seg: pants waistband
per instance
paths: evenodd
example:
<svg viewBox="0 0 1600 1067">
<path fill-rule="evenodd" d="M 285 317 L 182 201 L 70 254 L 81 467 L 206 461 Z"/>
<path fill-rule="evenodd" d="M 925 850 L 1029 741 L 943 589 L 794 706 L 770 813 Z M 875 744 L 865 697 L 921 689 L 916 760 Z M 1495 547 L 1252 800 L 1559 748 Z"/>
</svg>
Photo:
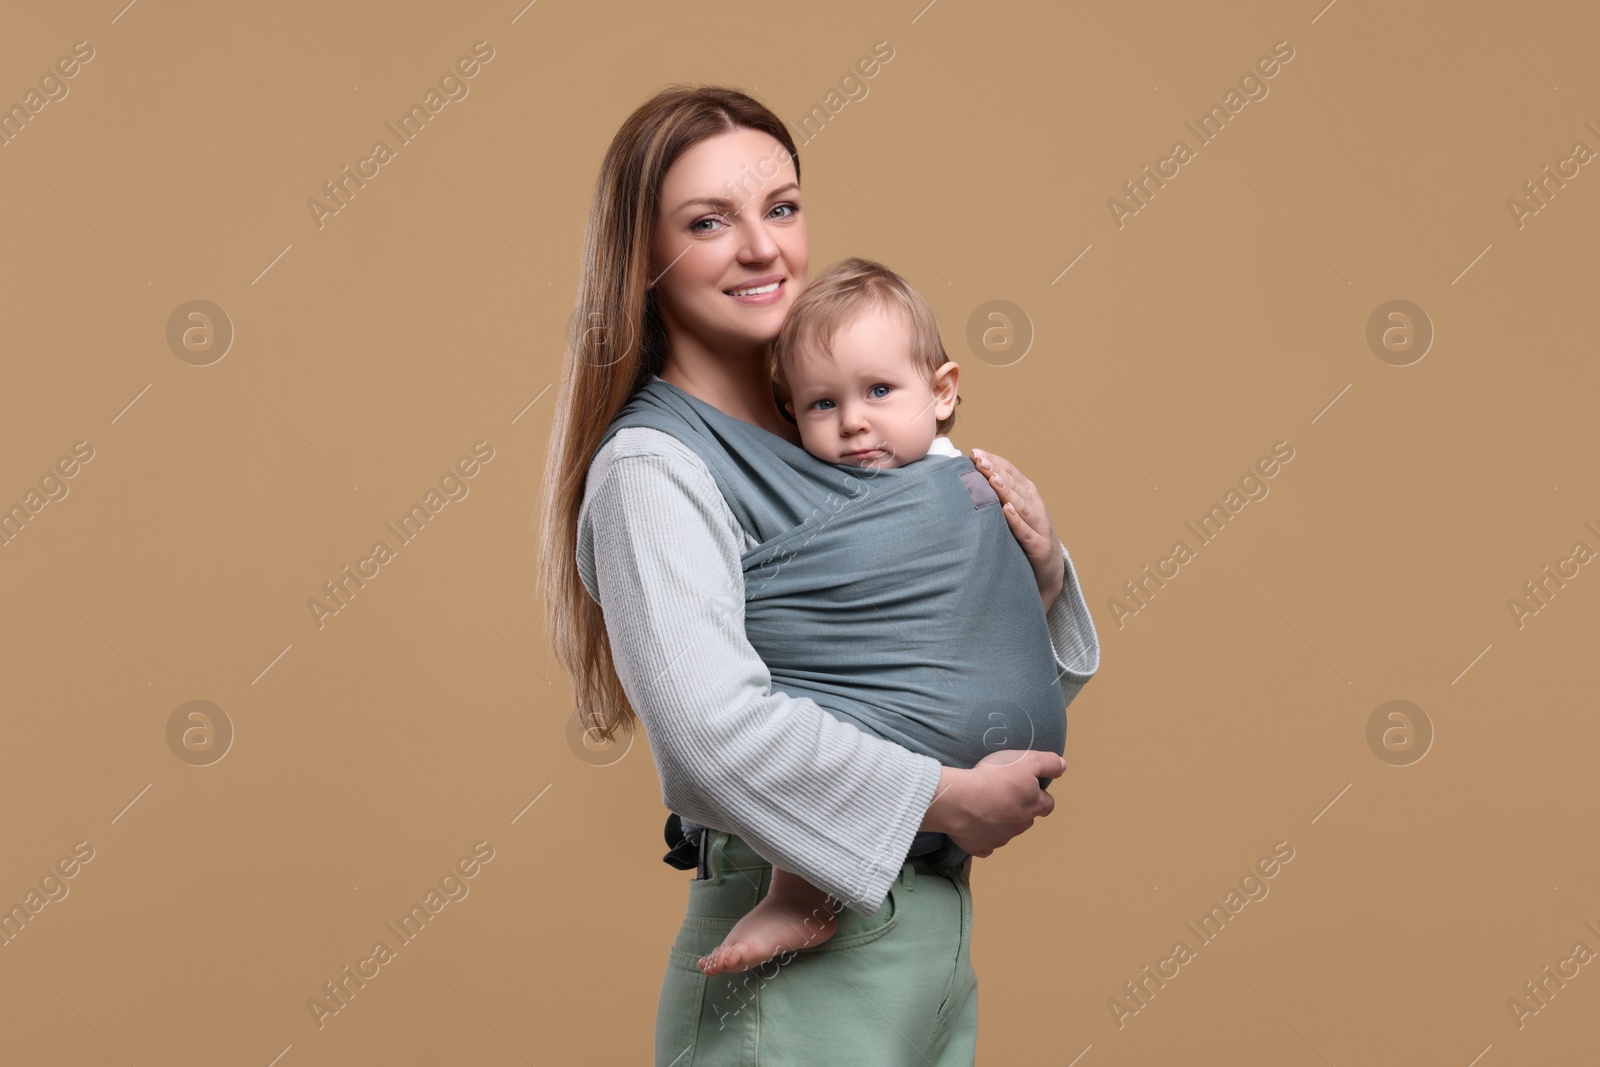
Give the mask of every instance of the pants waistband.
<svg viewBox="0 0 1600 1067">
<path fill-rule="evenodd" d="M 722 831 L 703 830 L 699 831 L 697 879 L 720 879 L 721 875 L 731 871 L 766 871 L 772 865 L 740 838 Z M 961 871 L 959 867 L 942 866 L 927 857 L 907 857 L 902 864 L 901 880 L 908 887 L 915 873 L 934 874 L 953 879 Z"/>
</svg>

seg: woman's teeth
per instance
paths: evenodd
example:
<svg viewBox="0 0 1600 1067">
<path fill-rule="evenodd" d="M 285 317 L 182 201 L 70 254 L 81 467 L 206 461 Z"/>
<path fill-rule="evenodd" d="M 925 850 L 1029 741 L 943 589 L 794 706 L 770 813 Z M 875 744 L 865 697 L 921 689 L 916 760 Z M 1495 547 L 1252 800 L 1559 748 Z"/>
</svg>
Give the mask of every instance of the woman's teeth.
<svg viewBox="0 0 1600 1067">
<path fill-rule="evenodd" d="M 771 292 L 777 289 L 781 282 L 773 282 L 762 286 L 746 289 L 738 289 L 730 291 L 730 295 L 738 296 L 751 295 L 757 295 Z"/>
</svg>

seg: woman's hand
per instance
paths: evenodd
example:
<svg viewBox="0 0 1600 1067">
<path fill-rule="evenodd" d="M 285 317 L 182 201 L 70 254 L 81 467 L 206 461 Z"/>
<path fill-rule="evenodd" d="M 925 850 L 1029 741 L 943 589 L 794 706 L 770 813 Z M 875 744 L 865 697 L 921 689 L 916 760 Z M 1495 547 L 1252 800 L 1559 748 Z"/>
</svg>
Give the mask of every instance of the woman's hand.
<svg viewBox="0 0 1600 1067">
<path fill-rule="evenodd" d="M 1047 610 L 1061 592 L 1065 579 L 1065 567 L 1059 538 L 1046 508 L 1034 484 L 1003 457 L 975 448 L 971 451 L 974 465 L 986 475 L 1001 501 L 1006 519 L 1033 568 L 1043 604 Z"/>
<path fill-rule="evenodd" d="M 970 770 L 942 767 L 938 790 L 920 829 L 945 833 L 958 847 L 972 856 L 985 857 L 1030 827 L 1035 819 L 1049 814 L 1054 808 L 1054 799 L 1039 786 L 1039 778 L 1057 778 L 1065 771 L 1065 760 L 1056 753 L 1026 750 L 1008 750 L 991 753 Z"/>
</svg>

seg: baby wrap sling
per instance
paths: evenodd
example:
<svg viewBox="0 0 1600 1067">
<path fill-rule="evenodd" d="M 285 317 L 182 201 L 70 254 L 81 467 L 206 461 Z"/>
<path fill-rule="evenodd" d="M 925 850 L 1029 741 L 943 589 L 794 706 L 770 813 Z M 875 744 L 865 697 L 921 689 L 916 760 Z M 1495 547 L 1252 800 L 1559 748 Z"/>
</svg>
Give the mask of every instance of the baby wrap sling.
<svg viewBox="0 0 1600 1067">
<path fill-rule="evenodd" d="M 650 379 L 631 397 L 608 428 L 601 445 L 626 426 L 665 431 L 702 458 L 733 514 L 760 544 L 742 555 L 745 633 L 771 671 L 772 687 L 794 697 L 809 697 L 836 717 L 952 767 L 969 768 L 989 753 L 1009 748 L 1064 752 L 1067 704 L 1082 686 L 1059 675 L 1035 576 L 986 478 L 967 457 L 930 455 L 899 468 L 866 469 L 826 462 L 775 434 L 722 412 L 661 379 Z M 908 853 L 956 866 L 967 856 L 941 833 L 918 832 Z"/>
</svg>

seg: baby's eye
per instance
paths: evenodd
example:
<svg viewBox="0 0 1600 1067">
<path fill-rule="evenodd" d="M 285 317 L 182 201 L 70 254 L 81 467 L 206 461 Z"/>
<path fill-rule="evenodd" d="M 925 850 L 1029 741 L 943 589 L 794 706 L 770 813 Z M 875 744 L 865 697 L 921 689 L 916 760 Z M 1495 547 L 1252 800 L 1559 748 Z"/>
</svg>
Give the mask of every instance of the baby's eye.
<svg viewBox="0 0 1600 1067">
<path fill-rule="evenodd" d="M 812 404 L 812 407 L 817 410 L 828 410 L 833 403 L 830 399 L 819 399 Z"/>
<path fill-rule="evenodd" d="M 892 387 L 887 384 L 880 384 L 873 386 L 869 392 L 873 397 L 881 399 L 888 394 Z M 882 394 L 877 390 L 883 390 Z"/>
</svg>

